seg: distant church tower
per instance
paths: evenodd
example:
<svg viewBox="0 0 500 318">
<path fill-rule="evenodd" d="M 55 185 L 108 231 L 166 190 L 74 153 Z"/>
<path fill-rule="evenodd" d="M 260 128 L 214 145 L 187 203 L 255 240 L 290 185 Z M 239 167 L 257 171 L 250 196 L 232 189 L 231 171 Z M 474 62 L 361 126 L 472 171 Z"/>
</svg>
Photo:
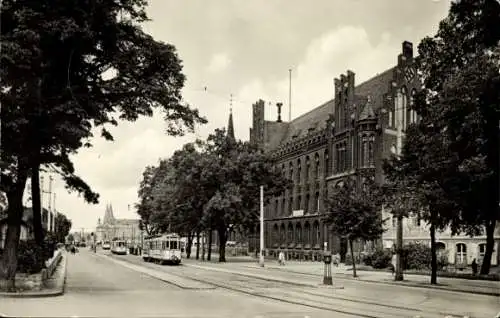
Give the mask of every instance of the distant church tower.
<svg viewBox="0 0 500 318">
<path fill-rule="evenodd" d="M 111 204 L 107 204 L 106 207 L 103 223 L 106 224 L 113 224 L 115 219 L 113 213 L 113 212 Z"/>
<path fill-rule="evenodd" d="M 234 129 L 233 120 L 232 112 L 232 108 L 230 108 L 230 112 L 229 116 L 227 132 L 227 137 L 233 141 L 235 141 Z"/>
</svg>

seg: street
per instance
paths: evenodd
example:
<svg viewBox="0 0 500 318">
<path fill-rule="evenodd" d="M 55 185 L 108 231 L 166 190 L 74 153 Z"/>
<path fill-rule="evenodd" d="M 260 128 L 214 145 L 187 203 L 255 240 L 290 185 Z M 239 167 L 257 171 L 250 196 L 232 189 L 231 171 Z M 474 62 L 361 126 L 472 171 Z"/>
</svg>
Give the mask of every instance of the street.
<svg viewBox="0 0 500 318">
<path fill-rule="evenodd" d="M 15 317 L 25 316 L 36 317 L 130 317 L 332 317 L 330 312 L 250 296 L 246 294 L 236 293 L 222 289 L 192 290 L 186 290 L 163 281 L 158 280 L 116 264 L 102 256 L 98 256 L 85 249 L 81 249 L 76 255 L 68 254 L 68 266 L 66 292 L 63 296 L 52 298 L 34 298 L 30 299 L 10 298 L 0 298 L 0 314 Z M 340 314 L 335 317 L 354 317 Z"/>
<path fill-rule="evenodd" d="M 144 262 L 137 255 L 115 256 L 101 250 L 95 254 L 83 248 L 77 255 L 68 255 L 68 266 L 66 292 L 63 296 L 52 298 L 24 299 L 8 298 L 0 299 L 0 314 L 11 316 L 34 316 L 75 317 L 83 316 L 104 317 L 330 317 L 442 317 L 452 314 L 457 317 L 493 317 L 498 311 L 498 301 L 495 297 L 377 284 L 369 284 L 352 280 L 335 278 L 336 286 L 342 285 L 343 289 L 336 289 L 311 286 L 311 278 L 301 274 L 253 268 L 244 264 L 209 264 L 186 260 L 182 266 L 164 266 Z"/>
</svg>

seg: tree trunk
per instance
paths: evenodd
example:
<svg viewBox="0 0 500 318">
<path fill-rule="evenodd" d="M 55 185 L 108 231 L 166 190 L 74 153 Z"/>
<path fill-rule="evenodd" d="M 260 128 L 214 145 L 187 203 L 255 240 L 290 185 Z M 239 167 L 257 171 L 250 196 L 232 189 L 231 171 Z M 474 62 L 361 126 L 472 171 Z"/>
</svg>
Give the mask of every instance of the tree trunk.
<svg viewBox="0 0 500 318">
<path fill-rule="evenodd" d="M 353 245 L 353 243 L 351 239 L 349 239 L 348 242 L 349 242 L 350 252 L 352 260 L 353 270 L 353 277 L 357 277 L 356 268 L 356 264 L 354 256 Z"/>
<path fill-rule="evenodd" d="M 24 210 L 22 200 L 26 183 L 28 171 L 24 170 L 18 168 L 17 180 L 12 189 L 7 192 L 8 204 L 8 215 L 7 224 L 8 226 L 4 245 L 4 249 L 0 263 L 0 279 L 5 280 L 7 290 L 11 291 L 15 289 L 15 277 L 17 266 L 17 257 L 19 242 L 21 231 L 21 224 Z"/>
<path fill-rule="evenodd" d="M 196 260 L 199 260 L 200 252 L 200 233 L 201 232 L 197 231 L 196 236 L 196 247 L 197 245 L 196 252 Z"/>
<path fill-rule="evenodd" d="M 431 245 L 431 284 L 437 284 L 437 257 L 435 231 L 436 231 L 435 226 L 432 221 L 431 223 L 430 229 Z"/>
<path fill-rule="evenodd" d="M 201 245 L 202 245 L 202 253 L 201 257 L 204 262 L 205 258 L 205 248 L 206 236 L 206 232 L 202 232 L 203 234 Z"/>
<path fill-rule="evenodd" d="M 403 272 L 403 258 L 402 260 L 403 254 L 402 256 L 403 250 L 403 218 L 400 214 L 397 217 L 397 227 L 396 248 L 396 252 L 395 277 L 395 281 L 403 281 L 404 277 Z"/>
<path fill-rule="evenodd" d="M 226 242 L 227 236 L 226 229 L 224 226 L 220 226 L 218 230 L 219 242 L 219 262 L 226 262 L 225 251 Z"/>
<path fill-rule="evenodd" d="M 193 237 L 191 233 L 188 234 L 188 239 L 186 247 L 186 258 L 189 259 L 191 255 L 192 247 L 192 243 Z"/>
<path fill-rule="evenodd" d="M 42 224 L 42 217 L 41 196 L 39 178 L 39 164 L 34 164 L 31 168 L 31 194 L 32 200 L 33 220 L 34 234 L 36 243 L 40 246 L 42 246 L 44 238 L 44 234 Z"/>
<path fill-rule="evenodd" d="M 211 229 L 207 232 L 209 233 L 208 238 L 208 246 L 207 257 L 207 261 L 209 261 L 211 260 L 212 244 L 212 239 L 213 231 Z"/>
<path fill-rule="evenodd" d="M 491 263 L 492 254 L 494 249 L 494 234 L 496 223 L 495 219 L 489 222 L 489 223 L 486 227 L 486 248 L 481 267 L 480 271 L 480 275 L 485 275 L 489 274 Z"/>
</svg>

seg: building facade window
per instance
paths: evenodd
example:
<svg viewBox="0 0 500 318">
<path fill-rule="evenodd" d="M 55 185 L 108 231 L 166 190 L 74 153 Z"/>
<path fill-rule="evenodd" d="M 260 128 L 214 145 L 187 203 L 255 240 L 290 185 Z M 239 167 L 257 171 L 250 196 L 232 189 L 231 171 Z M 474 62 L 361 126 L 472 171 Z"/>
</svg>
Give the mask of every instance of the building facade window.
<svg viewBox="0 0 500 318">
<path fill-rule="evenodd" d="M 299 244 L 300 244 L 304 241 L 302 241 L 303 237 L 302 236 L 302 228 L 300 224 L 301 223 L 297 223 L 296 228 L 296 242 L 294 243 Z"/>
<path fill-rule="evenodd" d="M 307 214 L 309 213 L 309 208 L 310 196 L 308 193 L 305 198 L 305 200 L 304 213 Z"/>
<path fill-rule="evenodd" d="M 293 243 L 293 228 L 292 224 L 289 224 L 288 231 L 288 243 L 290 243 L 288 244 Z"/>
<path fill-rule="evenodd" d="M 463 243 L 460 243 L 456 244 L 456 264 L 467 264 L 467 246 Z"/>
<path fill-rule="evenodd" d="M 318 213 L 319 213 L 320 207 L 320 198 L 319 191 L 317 191 L 315 195 L 315 212 Z"/>
<path fill-rule="evenodd" d="M 301 209 L 301 205 L 302 201 L 301 203 L 302 199 L 300 194 L 297 199 L 297 205 L 296 209 L 299 210 Z"/>
<path fill-rule="evenodd" d="M 302 173 L 301 161 L 299 158 L 297 161 L 297 182 L 300 183 L 301 183 L 301 171 Z"/>
<path fill-rule="evenodd" d="M 330 162 L 328 150 L 326 148 L 324 155 L 324 164 L 325 162 L 324 173 L 325 177 L 327 176 L 330 171 Z M 319 157 L 318 160 L 319 162 Z"/>
<path fill-rule="evenodd" d="M 374 165 L 374 148 L 375 138 L 374 136 L 370 136 L 368 139 L 368 165 L 371 167 L 375 166 Z"/>
<path fill-rule="evenodd" d="M 313 176 L 314 180 L 318 179 L 319 177 L 319 166 L 320 162 L 319 160 L 319 156 L 316 152 L 314 162 L 315 160 L 314 167 L 314 174 Z"/>
<path fill-rule="evenodd" d="M 305 174 L 305 182 L 307 183 L 309 181 L 310 167 L 310 160 L 309 156 L 306 156 L 306 164 L 305 171 L 306 169 Z"/>
</svg>

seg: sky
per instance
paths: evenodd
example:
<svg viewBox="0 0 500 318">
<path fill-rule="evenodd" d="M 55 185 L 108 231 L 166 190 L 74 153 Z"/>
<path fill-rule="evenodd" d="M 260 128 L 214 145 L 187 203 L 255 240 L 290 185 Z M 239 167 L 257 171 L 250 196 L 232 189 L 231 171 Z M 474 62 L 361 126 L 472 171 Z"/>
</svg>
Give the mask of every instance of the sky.
<svg viewBox="0 0 500 318">
<path fill-rule="evenodd" d="M 160 114 L 131 123 L 123 122 L 111 129 L 116 141 L 110 142 L 97 137 L 93 140 L 94 148 L 82 150 L 73 157 L 76 170 L 100 195 L 100 204 L 90 205 L 75 193 L 68 193 L 60 179 L 53 174 L 52 193 L 56 193 L 55 208 L 73 221 L 73 230 L 94 231 L 98 218 L 103 218 L 106 204 L 112 204 L 115 218 L 138 218 L 133 205 L 138 202 L 137 191 L 145 166 L 157 164 L 160 158 L 167 158 L 184 144 L 198 138 L 205 138 L 217 128 L 226 127 L 232 103 L 235 134 L 241 140 L 249 140 L 252 104 L 262 98 L 266 103 L 266 120 L 277 120 L 276 102 L 283 102 L 283 118 L 288 121 L 289 69 L 292 69 L 292 119 L 333 98 L 333 79 L 350 69 L 355 73 L 358 84 L 395 65 L 404 40 L 413 41 L 415 49 L 422 37 L 435 35 L 439 22 L 447 15 L 450 0 L 255 0 L 150 0 L 147 12 L 152 21 L 143 25 L 143 29 L 157 40 L 172 44 L 177 48 L 187 80 L 183 92 L 183 98 L 193 107 L 198 108 L 210 123 L 197 128 L 195 133 L 179 137 L 170 137 L 165 134 L 165 125 Z M 48 175 L 45 175 L 43 189 L 49 191 Z M 48 207 L 48 195 L 43 195 L 44 207 Z"/>
</svg>

